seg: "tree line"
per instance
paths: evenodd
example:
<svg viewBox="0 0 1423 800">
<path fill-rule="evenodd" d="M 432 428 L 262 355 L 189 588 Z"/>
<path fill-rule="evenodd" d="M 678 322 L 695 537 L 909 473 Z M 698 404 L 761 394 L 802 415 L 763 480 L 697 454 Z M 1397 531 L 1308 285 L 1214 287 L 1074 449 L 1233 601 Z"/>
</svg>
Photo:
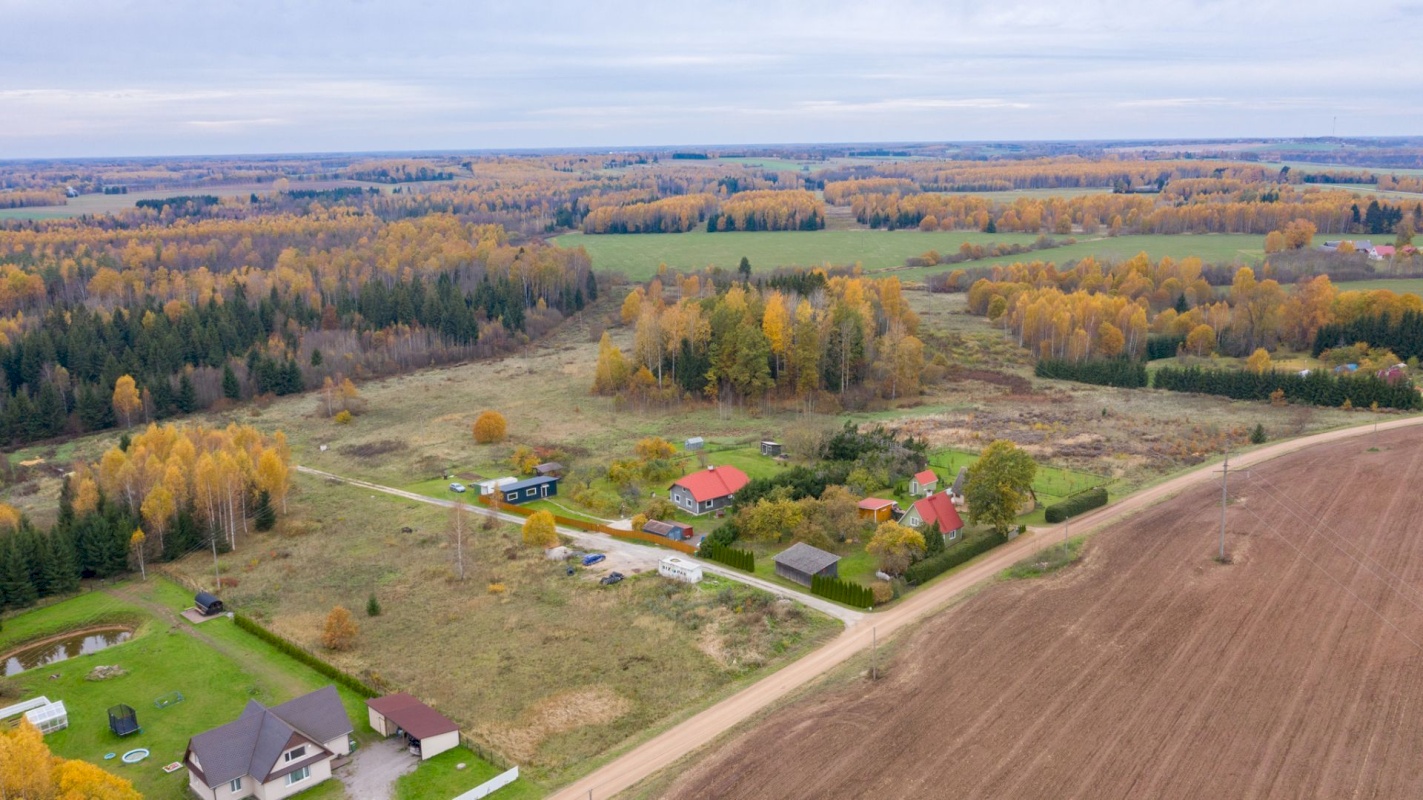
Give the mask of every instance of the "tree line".
<svg viewBox="0 0 1423 800">
<path fill-rule="evenodd" d="M 1378 407 L 1411 410 L 1423 407 L 1423 400 L 1410 380 L 1387 381 L 1372 375 L 1333 374 L 1323 370 L 1313 370 L 1304 375 L 1293 372 L 1270 370 L 1260 372 L 1168 366 L 1158 369 L 1153 376 L 1153 389 L 1218 395 L 1241 400 L 1266 400 L 1277 396 L 1285 400 L 1313 405 L 1336 407 Z"/>
</svg>

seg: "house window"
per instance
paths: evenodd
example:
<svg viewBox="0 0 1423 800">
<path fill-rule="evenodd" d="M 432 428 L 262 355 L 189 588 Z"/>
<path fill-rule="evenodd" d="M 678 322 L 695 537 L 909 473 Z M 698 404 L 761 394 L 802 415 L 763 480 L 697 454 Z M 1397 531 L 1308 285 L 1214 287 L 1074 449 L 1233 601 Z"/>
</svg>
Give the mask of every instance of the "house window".
<svg viewBox="0 0 1423 800">
<path fill-rule="evenodd" d="M 234 793 L 241 791 L 242 787 L 242 780 L 240 777 L 230 781 L 229 790 Z"/>
<path fill-rule="evenodd" d="M 285 762 L 291 762 L 305 757 L 306 753 L 306 746 L 299 746 L 285 753 L 284 758 Z"/>
<path fill-rule="evenodd" d="M 300 782 L 306 779 L 310 776 L 310 767 L 302 767 L 286 776 L 285 784 L 289 786 Z"/>
<path fill-rule="evenodd" d="M 533 497 L 536 493 L 536 489 L 532 488 L 525 489 L 525 497 Z"/>
<path fill-rule="evenodd" d="M 706 509 L 710 509 L 712 506 L 712 501 L 707 501 L 703 503 L 703 508 Z"/>
<path fill-rule="evenodd" d="M 517 492 L 512 493 L 506 493 L 506 500 L 512 502 L 517 500 L 518 496 Z"/>
</svg>

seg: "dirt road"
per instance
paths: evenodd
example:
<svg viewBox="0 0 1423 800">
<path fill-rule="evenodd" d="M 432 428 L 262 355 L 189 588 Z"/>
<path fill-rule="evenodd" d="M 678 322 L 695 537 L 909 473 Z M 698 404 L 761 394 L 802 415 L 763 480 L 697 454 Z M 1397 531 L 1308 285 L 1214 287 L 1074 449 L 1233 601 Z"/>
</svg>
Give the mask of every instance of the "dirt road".
<svg viewBox="0 0 1423 800">
<path fill-rule="evenodd" d="M 662 769 L 795 690 L 870 647 L 873 634 L 882 640 L 939 610 L 980 583 L 1035 552 L 1060 543 L 1059 527 L 1024 536 L 995 550 L 956 573 L 910 596 L 904 603 L 884 613 L 875 614 L 811 654 L 661 734 L 551 796 L 555 800 L 598 800 L 609 798 Z M 1084 533 L 1137 512 L 1214 478 L 1219 465 L 1214 462 L 1144 490 L 1103 509 L 1082 516 L 1072 522 L 1074 533 Z M 1312 446 L 1371 433 L 1372 425 L 1332 431 L 1270 445 L 1232 459 L 1232 468 L 1243 468 Z M 1381 432 L 1423 423 L 1423 416 L 1380 423 L 1376 428 Z"/>
<path fill-rule="evenodd" d="M 571 538 L 582 547 L 603 552 L 608 556 L 599 566 L 602 571 L 657 571 L 659 561 L 672 553 L 654 546 L 596 533 L 559 526 L 557 532 Z M 720 564 L 678 554 L 701 565 L 704 571 L 790 599 L 840 620 L 849 628 L 860 621 L 865 615 L 818 597 L 795 591 Z M 408 491 L 341 476 L 304 466 L 296 466 L 299 472 L 406 499 L 452 509 L 457 502 L 434 498 Z M 517 515 L 500 512 L 496 516 L 507 522 L 522 526 L 525 518 Z M 483 507 L 467 505 L 473 513 L 489 513 Z"/>
</svg>

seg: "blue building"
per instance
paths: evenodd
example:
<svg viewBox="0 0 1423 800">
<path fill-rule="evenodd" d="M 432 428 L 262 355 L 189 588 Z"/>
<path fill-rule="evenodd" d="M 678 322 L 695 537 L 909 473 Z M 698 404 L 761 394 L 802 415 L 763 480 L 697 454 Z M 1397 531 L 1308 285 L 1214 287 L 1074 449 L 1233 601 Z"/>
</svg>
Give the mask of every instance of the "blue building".
<svg viewBox="0 0 1423 800">
<path fill-rule="evenodd" d="M 518 504 L 556 496 L 559 478 L 555 476 L 542 476 L 528 479 L 504 485 L 500 489 L 503 503 Z"/>
</svg>

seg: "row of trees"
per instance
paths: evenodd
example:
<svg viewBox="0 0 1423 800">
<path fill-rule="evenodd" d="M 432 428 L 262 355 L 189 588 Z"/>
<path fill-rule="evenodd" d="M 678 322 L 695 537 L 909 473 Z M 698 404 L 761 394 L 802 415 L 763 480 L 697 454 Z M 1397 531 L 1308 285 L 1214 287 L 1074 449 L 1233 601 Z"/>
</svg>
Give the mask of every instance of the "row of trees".
<svg viewBox="0 0 1423 800">
<path fill-rule="evenodd" d="M 1241 371 L 1192 367 L 1161 367 L 1153 375 L 1153 387 L 1172 391 L 1210 394 L 1245 400 L 1280 399 L 1314 405 L 1338 407 L 1380 407 L 1410 410 L 1423 407 L 1423 401 L 1410 380 L 1387 381 L 1372 375 L 1335 375 L 1323 370 L 1315 370 L 1303 375 L 1290 371 L 1267 370 L 1258 372 L 1249 370 Z"/>
<path fill-rule="evenodd" d="M 772 231 L 795 230 L 810 231 L 822 229 L 825 224 L 824 203 L 808 190 L 792 189 L 780 191 L 757 190 L 734 194 L 721 204 L 720 209 L 707 216 L 706 230 L 710 232 L 727 231 Z"/>
<path fill-rule="evenodd" d="M 1361 343 L 1387 349 L 1404 359 L 1423 356 L 1423 311 L 1410 309 L 1399 313 L 1389 313 L 1360 316 L 1346 322 L 1333 322 L 1320 326 L 1311 347 L 1312 355 L 1319 357 L 1326 350 Z"/>
</svg>

